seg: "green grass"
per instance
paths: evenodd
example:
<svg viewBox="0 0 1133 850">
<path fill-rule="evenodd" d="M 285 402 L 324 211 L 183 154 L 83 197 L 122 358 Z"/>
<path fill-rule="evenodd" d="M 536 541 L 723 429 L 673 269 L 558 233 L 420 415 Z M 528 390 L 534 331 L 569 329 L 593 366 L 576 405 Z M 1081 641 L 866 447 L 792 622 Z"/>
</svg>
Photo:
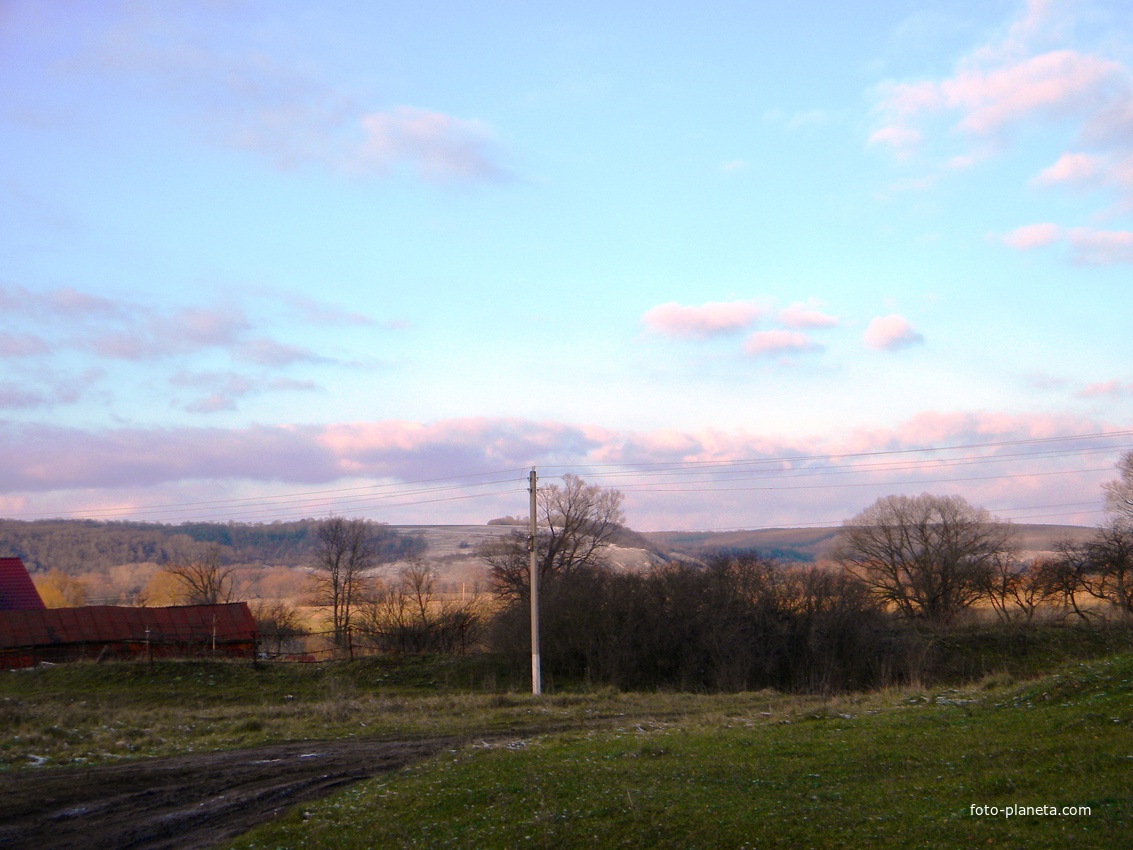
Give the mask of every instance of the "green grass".
<svg viewBox="0 0 1133 850">
<path fill-rule="evenodd" d="M 1133 842 L 1133 655 L 1069 666 L 1057 674 L 1022 685 L 992 681 L 968 688 L 926 693 L 896 692 L 817 703 L 782 703 L 767 695 L 740 696 L 722 707 L 713 697 L 702 698 L 703 713 L 691 710 L 662 722 L 629 717 L 614 727 L 528 736 L 506 743 L 458 748 L 397 774 L 363 783 L 324 801 L 302 807 L 228 845 L 234 848 L 628 847 L 632 848 L 743 847 L 1120 847 Z M 1089 816 L 973 816 L 970 806 L 1089 806 Z"/>
<path fill-rule="evenodd" d="M 514 687 L 497 658 L 479 657 L 374 658 L 323 665 L 259 665 L 202 661 L 114 664 L 75 664 L 0 673 L 0 770 L 106 763 L 127 759 L 251 746 L 262 743 L 362 736 L 388 738 L 443 736 L 473 741 L 508 732 L 531 734 L 568 728 L 603 727 L 631 715 L 659 721 L 688 714 L 725 716 L 748 698 L 731 694 L 708 697 L 677 693 L 620 693 L 610 689 L 566 691 L 536 699 Z M 770 695 L 767 702 L 781 712 L 788 706 L 823 703 L 823 699 Z"/>
<path fill-rule="evenodd" d="M 1133 652 L 1086 661 L 1065 660 L 1084 650 L 1066 636 L 1039 637 L 1023 663 L 1004 664 L 997 675 L 954 688 L 900 689 L 830 698 L 773 693 L 697 694 L 565 688 L 541 698 L 530 697 L 494 657 L 387 659 L 307 666 L 192 661 L 145 664 L 75 664 L 0 674 L 0 770 L 79 769 L 79 765 L 277 741 L 369 736 L 386 738 L 443 735 L 457 739 L 452 749 L 422 764 L 351 787 L 332 798 L 296 809 L 229 846 L 238 848 L 513 847 L 1086 847 L 1133 847 Z M 969 806 L 1090 806 L 1091 814 L 1070 817 L 973 817 Z M 962 635 L 954 651 L 991 654 L 1005 650 L 992 638 Z"/>
</svg>

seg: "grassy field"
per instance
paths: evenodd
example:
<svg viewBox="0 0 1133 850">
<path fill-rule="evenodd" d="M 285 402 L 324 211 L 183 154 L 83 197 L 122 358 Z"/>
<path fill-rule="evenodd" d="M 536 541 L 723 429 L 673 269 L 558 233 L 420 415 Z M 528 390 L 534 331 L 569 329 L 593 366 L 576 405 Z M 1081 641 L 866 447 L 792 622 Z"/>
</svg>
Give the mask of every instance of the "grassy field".
<svg viewBox="0 0 1133 850">
<path fill-rule="evenodd" d="M 610 727 L 519 737 L 509 742 L 462 747 L 394 776 L 370 781 L 258 828 L 231 846 L 238 848 L 464 847 L 469 848 L 572 847 L 682 848 L 937 847 L 1117 848 L 1133 845 L 1133 655 L 1076 665 L 1027 684 L 989 681 L 968 689 L 924 693 L 894 692 L 816 703 L 764 694 L 699 698 L 662 722 L 643 705 Z M 1053 807 L 1059 814 L 1007 815 L 1011 807 Z M 976 805 L 1000 810 L 998 815 L 973 813 Z M 1062 814 L 1063 807 L 1088 807 L 1088 813 Z"/>
<path fill-rule="evenodd" d="M 361 661 L 313 666 L 188 662 L 69 665 L 0 674 L 0 770 L 79 769 L 84 765 L 181 752 L 223 749 L 265 742 L 355 736 L 398 737 L 454 735 L 461 743 L 426 763 L 358 785 L 258 828 L 232 846 L 237 848 L 546 847 L 1120 847 L 1133 845 L 1133 653 L 1082 661 L 1054 661 L 1046 674 L 1031 679 L 1035 664 L 955 688 L 901 689 L 829 698 L 768 692 L 714 695 L 569 689 L 536 699 L 522 692 L 493 657 Z M 1008 806 L 1089 807 L 1089 814 L 1005 816 Z M 974 815 L 972 806 L 998 807 L 1000 814 Z"/>
</svg>

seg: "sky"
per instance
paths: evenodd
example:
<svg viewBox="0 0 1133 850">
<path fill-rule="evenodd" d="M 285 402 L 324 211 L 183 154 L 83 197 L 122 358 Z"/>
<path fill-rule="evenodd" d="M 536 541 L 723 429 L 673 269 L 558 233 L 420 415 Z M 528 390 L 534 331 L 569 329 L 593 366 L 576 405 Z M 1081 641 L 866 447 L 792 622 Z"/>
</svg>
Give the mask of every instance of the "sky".
<svg viewBox="0 0 1133 850">
<path fill-rule="evenodd" d="M 599 3 L 0 0 L 0 516 L 267 522 L 338 513 L 397 524 L 470 523 L 526 513 L 528 468 L 549 484 L 568 473 L 625 493 L 626 524 L 641 531 L 837 525 L 889 493 L 957 494 L 1007 520 L 1094 525 L 1103 520 L 1101 487 L 1133 440 L 1133 8 L 1124 2 L 1000 2 Z"/>
</svg>

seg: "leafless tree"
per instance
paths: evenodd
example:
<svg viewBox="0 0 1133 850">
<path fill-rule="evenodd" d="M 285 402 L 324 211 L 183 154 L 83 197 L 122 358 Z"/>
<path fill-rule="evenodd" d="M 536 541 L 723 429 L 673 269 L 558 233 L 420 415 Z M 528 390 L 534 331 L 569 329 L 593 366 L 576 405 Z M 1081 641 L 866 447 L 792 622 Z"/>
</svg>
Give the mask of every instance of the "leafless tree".
<svg viewBox="0 0 1133 850">
<path fill-rule="evenodd" d="M 999 618 L 1005 622 L 1020 621 L 1031 622 L 1040 608 L 1054 604 L 1065 607 L 1067 600 L 1066 591 L 1071 601 L 1078 588 L 1076 578 L 1070 587 L 1066 589 L 1066 576 L 1059 565 L 1049 559 L 1033 560 L 1020 565 L 1016 563 L 1011 551 L 1002 556 L 994 558 L 986 578 L 985 594 Z"/>
<path fill-rule="evenodd" d="M 335 646 L 345 647 L 355 602 L 360 598 L 369 573 L 377 563 L 377 552 L 371 523 L 363 518 L 346 519 L 342 517 L 332 517 L 321 524 L 318 530 L 318 546 L 313 571 L 315 586 L 315 603 L 329 609 Z"/>
<path fill-rule="evenodd" d="M 1120 477 L 1103 485 L 1107 518 L 1091 539 L 1081 543 L 1066 542 L 1059 545 L 1059 562 L 1065 585 L 1073 580 L 1073 589 L 1087 594 L 1116 608 L 1124 619 L 1133 621 L 1133 452 L 1126 452 L 1116 464 Z M 1085 620 L 1086 614 L 1070 594 L 1069 598 L 1076 613 Z"/>
<path fill-rule="evenodd" d="M 1133 450 L 1123 454 L 1116 466 L 1119 472 L 1119 479 L 1102 485 L 1106 495 L 1106 510 L 1110 515 L 1112 520 L 1133 530 Z"/>
<path fill-rule="evenodd" d="M 1133 619 L 1133 525 L 1118 517 L 1100 528 L 1093 539 L 1084 545 L 1085 567 L 1081 574 L 1082 585 L 1088 594 L 1114 606 L 1126 620 Z"/>
<path fill-rule="evenodd" d="M 303 635 L 302 619 L 296 607 L 282 600 L 278 600 L 272 603 L 262 601 L 252 606 L 252 612 L 260 638 L 266 645 L 269 641 L 273 643 L 276 656 L 282 652 L 285 641 Z"/>
<path fill-rule="evenodd" d="M 974 507 L 961 497 L 924 494 L 917 496 L 885 496 L 844 524 L 836 552 L 840 563 L 868 587 L 874 596 L 907 618 L 946 623 L 978 599 L 988 583 L 988 574 L 997 560 L 1005 557 L 1011 546 L 1011 528 L 1006 524 L 995 522 L 986 510 Z"/>
<path fill-rule="evenodd" d="M 561 483 L 542 486 L 537 491 L 538 529 L 535 543 L 540 582 L 585 567 L 602 565 L 604 552 L 625 519 L 621 507 L 623 496 L 619 490 L 586 484 L 580 477 L 567 474 Z M 497 538 L 481 548 L 480 555 L 488 565 L 492 585 L 501 596 L 511 599 L 527 597 L 529 585 L 529 560 L 528 535 L 517 531 L 505 537 Z"/>
<path fill-rule="evenodd" d="M 210 546 L 201 554 L 195 557 L 183 557 L 177 561 L 165 566 L 164 570 L 176 580 L 180 591 L 178 599 L 186 604 L 217 604 L 231 602 L 234 596 L 233 568 L 221 564 L 220 548 L 216 546 Z"/>
<path fill-rule="evenodd" d="M 384 651 L 404 653 L 440 652 L 459 654 L 466 652 L 476 642 L 483 618 L 483 609 L 478 591 L 458 599 L 440 592 L 436 586 L 436 574 L 430 565 L 415 557 L 400 572 L 395 582 L 375 586 L 362 604 L 360 614 L 360 628 L 376 647 Z"/>
<path fill-rule="evenodd" d="M 1090 612 L 1079 604 L 1079 595 L 1085 593 L 1084 576 L 1089 566 L 1089 555 L 1087 546 L 1068 539 L 1057 541 L 1054 548 L 1056 553 L 1052 558 L 1041 561 L 1040 570 L 1041 579 L 1047 589 L 1047 599 L 1060 608 L 1063 616 L 1068 616 L 1071 611 L 1082 621 L 1088 621 Z"/>
</svg>

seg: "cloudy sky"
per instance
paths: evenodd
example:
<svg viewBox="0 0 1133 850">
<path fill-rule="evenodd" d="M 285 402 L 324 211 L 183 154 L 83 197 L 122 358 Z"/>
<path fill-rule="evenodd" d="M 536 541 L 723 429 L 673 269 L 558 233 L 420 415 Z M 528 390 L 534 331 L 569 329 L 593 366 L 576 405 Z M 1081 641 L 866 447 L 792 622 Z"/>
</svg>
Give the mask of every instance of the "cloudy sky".
<svg viewBox="0 0 1133 850">
<path fill-rule="evenodd" d="M 534 464 L 545 482 L 569 472 L 625 492 L 628 525 L 642 530 L 837 524 L 885 493 L 957 493 L 1009 520 L 1094 524 L 1101 519 L 1101 486 L 1133 439 L 1133 12 L 1126 2 L 922 2 L 674 3 L 208 2 L 0 0 L 0 514 L 12 517 L 271 520 L 342 513 L 398 523 L 473 522 L 526 511 L 525 470 Z"/>
</svg>

